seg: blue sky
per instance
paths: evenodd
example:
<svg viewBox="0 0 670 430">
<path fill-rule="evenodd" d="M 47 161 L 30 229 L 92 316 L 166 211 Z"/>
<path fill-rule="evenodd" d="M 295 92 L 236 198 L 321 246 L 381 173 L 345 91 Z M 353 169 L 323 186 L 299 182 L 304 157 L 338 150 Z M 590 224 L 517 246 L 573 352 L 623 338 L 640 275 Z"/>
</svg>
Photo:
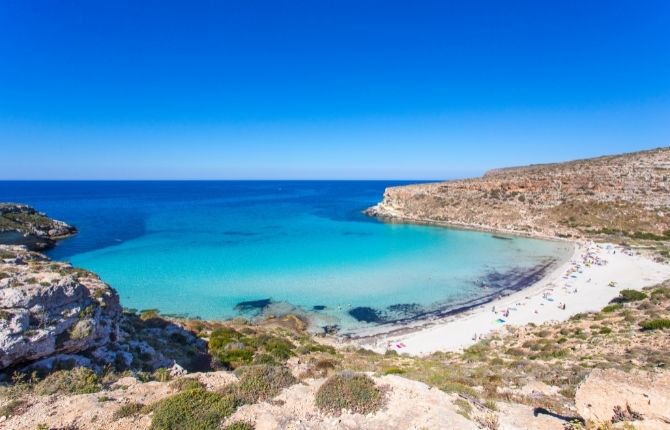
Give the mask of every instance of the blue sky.
<svg viewBox="0 0 670 430">
<path fill-rule="evenodd" d="M 0 1 L 0 149 L 3 159 L 0 179 L 206 178 L 334 178 L 435 179 L 476 175 L 491 167 L 563 160 L 670 145 L 670 1 L 465 1 L 461 2 L 331 1 L 62 1 Z"/>
</svg>

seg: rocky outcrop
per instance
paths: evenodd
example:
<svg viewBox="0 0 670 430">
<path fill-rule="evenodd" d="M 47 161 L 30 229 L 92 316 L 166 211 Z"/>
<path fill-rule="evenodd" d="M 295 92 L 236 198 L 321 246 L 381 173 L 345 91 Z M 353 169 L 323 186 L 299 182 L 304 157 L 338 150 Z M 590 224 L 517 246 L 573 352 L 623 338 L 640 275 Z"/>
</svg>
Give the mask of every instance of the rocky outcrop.
<svg viewBox="0 0 670 430">
<path fill-rule="evenodd" d="M 119 323 L 122 313 L 117 294 L 95 275 L 63 263 L 52 262 L 42 255 L 14 246 L 0 245 L 0 296 L 0 369 L 61 354 L 77 353 L 104 346 L 116 340 L 119 335 Z"/>
<path fill-rule="evenodd" d="M 53 262 L 41 254 L 30 251 L 21 246 L 0 245 L 0 379 L 8 377 L 10 369 L 49 371 L 65 367 L 82 366 L 99 370 L 111 366 L 119 370 L 152 370 L 162 367 L 171 367 L 176 363 L 189 369 L 203 370 L 209 367 L 207 344 L 179 325 L 152 314 L 146 317 L 123 311 L 116 292 L 93 273 L 73 267 L 67 263 Z"/>
<path fill-rule="evenodd" d="M 368 214 L 393 220 L 436 223 L 479 229 L 561 237 L 590 235 L 605 232 L 620 232 L 631 235 L 643 233 L 662 238 L 670 234 L 670 147 L 655 150 L 562 163 L 492 170 L 480 178 L 387 188 L 382 202 L 367 210 Z"/>
<path fill-rule="evenodd" d="M 24 245 L 33 250 L 39 250 L 48 248 L 53 246 L 56 240 L 69 236 L 76 233 L 76 228 L 62 221 L 52 219 L 31 207 L 26 205 L 10 203 L 0 203 L 0 243 L 11 244 Z"/>
<path fill-rule="evenodd" d="M 636 428 L 663 429 L 670 429 L 670 373 L 666 372 L 650 373 L 641 371 L 628 373 L 615 369 L 595 369 L 579 387 L 576 393 L 575 402 L 578 412 L 584 419 L 600 422 L 631 422 Z"/>
</svg>

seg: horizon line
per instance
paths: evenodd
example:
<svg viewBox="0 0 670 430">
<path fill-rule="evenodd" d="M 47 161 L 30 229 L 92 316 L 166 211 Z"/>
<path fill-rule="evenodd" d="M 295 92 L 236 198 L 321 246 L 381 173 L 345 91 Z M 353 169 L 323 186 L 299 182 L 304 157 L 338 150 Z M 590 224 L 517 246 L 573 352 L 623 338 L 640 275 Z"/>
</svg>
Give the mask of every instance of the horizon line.
<svg viewBox="0 0 670 430">
<path fill-rule="evenodd" d="M 295 178 L 291 179 L 275 178 L 219 178 L 215 179 L 201 178 L 167 178 L 145 179 L 121 178 L 105 179 L 99 178 L 59 179 L 29 179 L 7 178 L 0 178 L 0 182 L 168 182 L 172 181 L 191 182 L 241 182 L 245 181 L 250 182 L 273 181 L 293 182 L 308 181 L 313 182 L 324 181 L 333 182 L 374 181 L 378 182 L 385 181 L 411 181 L 434 182 L 446 181 L 452 179 L 412 179 L 390 178 L 327 178 L 312 179 L 308 178 Z"/>
</svg>

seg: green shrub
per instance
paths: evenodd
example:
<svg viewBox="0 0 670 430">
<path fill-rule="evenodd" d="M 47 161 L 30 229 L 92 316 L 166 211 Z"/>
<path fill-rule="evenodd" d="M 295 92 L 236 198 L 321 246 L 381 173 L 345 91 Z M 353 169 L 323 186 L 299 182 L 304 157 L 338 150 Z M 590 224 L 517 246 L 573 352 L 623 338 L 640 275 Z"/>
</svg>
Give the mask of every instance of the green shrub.
<svg viewBox="0 0 670 430">
<path fill-rule="evenodd" d="M 659 300 L 663 299 L 667 299 L 670 298 L 670 287 L 662 287 L 654 289 L 651 293 L 651 297 Z"/>
<path fill-rule="evenodd" d="M 641 328 L 645 331 L 661 329 L 670 329 L 670 319 L 654 319 L 641 323 Z"/>
<path fill-rule="evenodd" d="M 232 342 L 241 342 L 245 336 L 231 328 L 226 327 L 222 327 L 213 331 L 209 337 L 209 345 L 210 349 L 215 350 L 222 349 L 228 344 Z"/>
<path fill-rule="evenodd" d="M 438 384 L 438 388 L 448 393 L 455 393 L 476 398 L 478 396 L 476 390 L 471 387 L 460 382 L 452 381 L 447 381 L 442 383 Z"/>
<path fill-rule="evenodd" d="M 304 354 L 316 352 L 321 352 L 330 354 L 334 355 L 338 352 L 335 348 L 329 345 L 325 345 L 315 342 L 310 339 L 310 340 L 306 342 L 295 350 L 300 354 Z"/>
<path fill-rule="evenodd" d="M 648 296 L 646 294 L 640 291 L 629 289 L 625 289 L 620 292 L 619 296 L 612 300 L 611 303 L 623 303 L 639 301 L 644 299 Z"/>
<path fill-rule="evenodd" d="M 153 379 L 159 382 L 167 382 L 171 380 L 172 378 L 171 373 L 170 375 L 170 370 L 166 368 L 160 368 L 156 370 L 155 370 L 152 375 Z"/>
<path fill-rule="evenodd" d="M 0 250 L 0 259 L 9 259 L 16 258 L 16 254 L 15 253 L 3 250 Z"/>
<path fill-rule="evenodd" d="M 248 330 L 242 333 L 228 327 L 223 327 L 211 332 L 209 339 L 209 346 L 210 352 L 221 366 L 232 369 L 253 363 L 282 363 L 295 354 L 295 345 L 289 340 L 281 337 L 264 334 L 257 335 L 253 330 Z M 302 352 L 309 352 L 307 348 L 301 347 Z M 255 355 L 260 355 L 256 360 Z"/>
<path fill-rule="evenodd" d="M 476 361 L 485 360 L 487 355 L 490 351 L 489 340 L 483 340 L 463 350 L 463 355 L 465 359 Z"/>
<path fill-rule="evenodd" d="M 225 427 L 224 428 L 223 430 L 254 430 L 254 425 L 250 423 L 241 421 L 237 421 L 232 423 Z"/>
<path fill-rule="evenodd" d="M 345 372 L 334 375 L 324 382 L 317 392 L 315 398 L 316 405 L 322 412 L 339 415 L 343 409 L 349 410 L 355 413 L 367 414 L 376 412 L 381 409 L 384 403 L 384 394 L 376 385 L 374 381 L 366 375 Z"/>
<path fill-rule="evenodd" d="M 210 351 L 211 353 L 218 361 L 221 365 L 229 369 L 235 369 L 241 366 L 249 364 L 253 361 L 254 351 L 244 348 L 246 349 L 223 349 Z"/>
<path fill-rule="evenodd" d="M 276 358 L 284 361 L 294 355 L 293 351 L 296 347 L 291 342 L 285 339 L 277 337 L 264 337 L 260 343 L 260 345 L 267 353 Z"/>
<path fill-rule="evenodd" d="M 493 400 L 490 399 L 485 401 L 484 406 L 488 409 L 493 411 L 497 411 L 498 410 L 497 405 Z"/>
<path fill-rule="evenodd" d="M 254 365 L 240 368 L 237 372 L 239 378 L 239 382 L 236 388 L 236 392 L 239 397 L 247 403 L 254 403 L 272 398 L 279 394 L 281 390 L 290 386 L 298 382 L 288 369 L 282 366 L 262 365 Z"/>
<path fill-rule="evenodd" d="M 517 357 L 525 356 L 526 355 L 526 351 L 520 348 L 510 348 L 505 351 L 506 354 Z"/>
<path fill-rule="evenodd" d="M 160 314 L 158 309 L 146 309 L 140 311 L 140 319 L 144 321 L 150 320 L 152 319 L 159 318 Z"/>
<path fill-rule="evenodd" d="M 650 240 L 657 241 L 661 241 L 670 239 L 670 236 L 666 233 L 668 233 L 668 231 L 664 231 L 663 235 L 658 235 L 653 233 L 647 232 L 635 232 L 631 235 L 628 235 L 631 237 L 635 239 Z"/>
<path fill-rule="evenodd" d="M 71 329 L 69 332 L 69 339 L 76 340 L 81 340 L 86 338 L 91 335 L 92 329 L 90 320 L 79 320 Z"/>
<path fill-rule="evenodd" d="M 599 331 L 600 334 L 604 334 L 606 335 L 611 333 L 612 331 L 613 330 L 609 327 L 601 327 Z"/>
<path fill-rule="evenodd" d="M 90 369 L 83 367 L 78 367 L 71 370 L 60 370 L 49 375 L 35 386 L 35 392 L 40 395 L 63 394 L 82 394 L 98 392 L 101 388 L 99 377 Z"/>
<path fill-rule="evenodd" d="M 605 306 L 602 310 L 603 313 L 611 313 L 622 308 L 624 306 L 620 303 L 615 303 L 613 304 L 612 304 Z"/>
<path fill-rule="evenodd" d="M 184 391 L 159 401 L 152 406 L 153 414 L 150 430 L 209 430 L 219 429 L 222 421 L 233 413 L 240 404 L 239 399 L 231 394 L 222 394 L 211 392 L 198 388 Z"/>
<path fill-rule="evenodd" d="M 189 377 L 181 377 L 170 383 L 170 386 L 178 391 L 183 391 L 197 389 L 203 389 L 205 388 L 204 384 L 195 378 Z"/>
<path fill-rule="evenodd" d="M 457 413 L 463 416 L 467 419 L 470 420 L 470 413 L 472 412 L 473 408 L 471 404 L 466 400 L 462 398 L 457 398 L 454 402 L 454 403 L 458 408 Z"/>
<path fill-rule="evenodd" d="M 9 417 L 14 416 L 20 414 L 24 406 L 26 406 L 27 402 L 23 400 L 12 399 L 7 403 L 4 406 L 0 407 L 0 417 Z"/>
<path fill-rule="evenodd" d="M 139 403 L 132 402 L 127 404 L 123 405 L 113 413 L 113 420 L 117 420 L 128 417 L 138 415 L 142 413 L 146 405 Z"/>
<path fill-rule="evenodd" d="M 404 374 L 405 372 L 404 370 L 398 367 L 390 367 L 386 369 L 383 372 L 384 375 L 397 374 Z"/>
<path fill-rule="evenodd" d="M 221 366 L 230 369 L 234 369 L 241 366 L 249 364 L 252 362 L 255 352 L 255 348 L 249 338 L 231 328 L 223 327 L 211 332 L 209 339 L 209 347 L 211 355 L 218 361 Z"/>
</svg>

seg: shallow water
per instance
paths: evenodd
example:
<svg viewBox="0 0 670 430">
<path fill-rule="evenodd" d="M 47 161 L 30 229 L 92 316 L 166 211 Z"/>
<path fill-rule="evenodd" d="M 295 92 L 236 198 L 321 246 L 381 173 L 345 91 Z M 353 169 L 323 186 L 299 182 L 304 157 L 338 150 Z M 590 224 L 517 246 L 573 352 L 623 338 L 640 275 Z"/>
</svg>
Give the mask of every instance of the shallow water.
<svg viewBox="0 0 670 430">
<path fill-rule="evenodd" d="M 94 271 L 119 291 L 123 306 L 140 309 L 157 308 L 166 313 L 212 318 L 226 318 L 242 314 L 252 316 L 263 310 L 277 312 L 291 310 L 293 305 L 315 317 L 318 325 L 337 325 L 346 328 L 405 318 L 451 308 L 506 288 L 515 288 L 535 278 L 527 276 L 533 269 L 564 258 L 572 248 L 563 243 L 522 238 L 504 239 L 485 233 L 426 226 L 387 224 L 364 216 L 360 211 L 380 200 L 385 187 L 403 183 L 374 181 L 313 181 L 79 182 L 0 182 L 0 201 L 15 201 L 30 204 L 54 217 L 77 225 L 80 234 L 64 241 L 48 254 Z"/>
</svg>

